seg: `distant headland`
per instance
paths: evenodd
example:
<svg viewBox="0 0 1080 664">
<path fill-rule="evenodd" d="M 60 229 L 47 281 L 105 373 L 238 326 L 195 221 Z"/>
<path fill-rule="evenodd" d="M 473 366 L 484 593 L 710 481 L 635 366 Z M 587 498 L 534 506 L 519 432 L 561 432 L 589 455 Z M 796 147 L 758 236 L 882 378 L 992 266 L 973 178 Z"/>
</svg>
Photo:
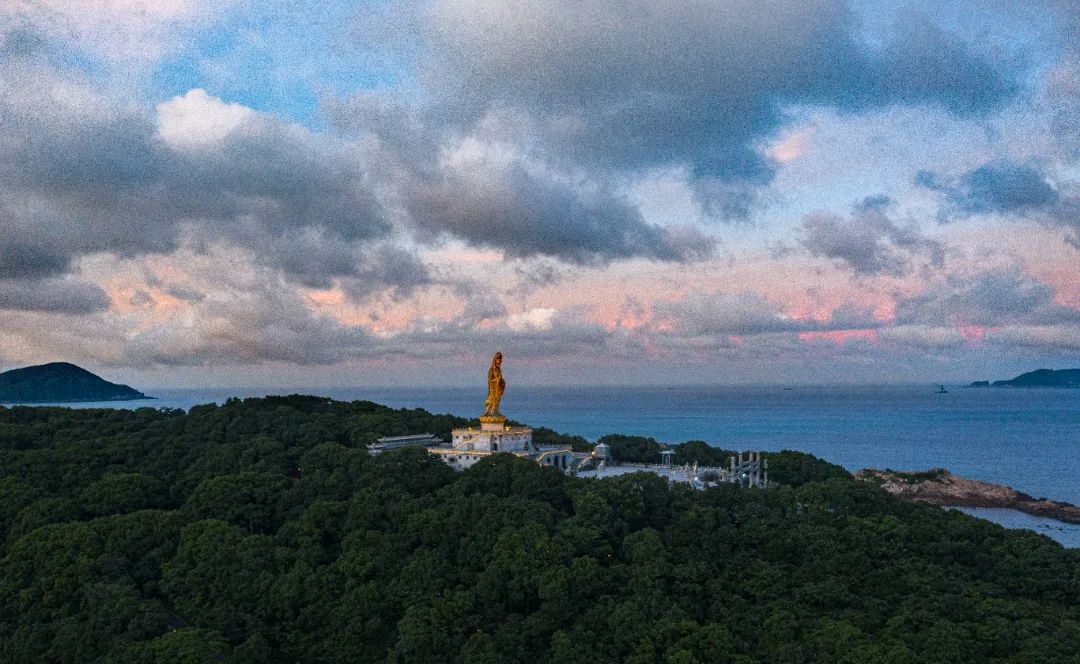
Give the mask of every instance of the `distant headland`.
<svg viewBox="0 0 1080 664">
<path fill-rule="evenodd" d="M 887 470 L 863 469 L 855 473 L 855 478 L 876 484 L 891 494 L 912 502 L 922 502 L 942 506 L 985 507 L 1013 509 L 1036 516 L 1050 518 L 1069 523 L 1080 524 L 1080 507 L 1064 502 L 1034 497 L 1006 486 L 957 476 L 942 468 L 937 468 L 926 471 L 916 472 L 902 472 Z"/>
<path fill-rule="evenodd" d="M 1061 370 L 1040 369 L 1022 374 L 1010 380 L 986 381 L 975 381 L 969 384 L 968 387 L 1057 387 L 1080 388 L 1080 369 L 1065 369 Z"/>
<path fill-rule="evenodd" d="M 56 362 L 0 372 L 0 402 L 7 403 L 78 402 L 98 401 L 120 401 L 152 398 L 128 386 L 109 382 L 82 368 L 68 362 Z"/>
</svg>

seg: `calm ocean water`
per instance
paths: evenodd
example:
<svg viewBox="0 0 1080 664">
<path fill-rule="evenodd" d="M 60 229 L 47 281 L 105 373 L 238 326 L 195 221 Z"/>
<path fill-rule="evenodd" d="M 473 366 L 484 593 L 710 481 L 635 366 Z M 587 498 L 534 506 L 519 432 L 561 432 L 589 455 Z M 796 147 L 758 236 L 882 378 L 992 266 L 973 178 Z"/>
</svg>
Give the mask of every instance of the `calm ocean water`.
<svg viewBox="0 0 1080 664">
<path fill-rule="evenodd" d="M 510 385 L 501 409 L 511 419 L 593 439 L 611 432 L 650 436 L 662 442 L 704 441 L 728 449 L 775 451 L 789 449 L 808 452 L 852 470 L 868 467 L 914 470 L 943 467 L 963 476 L 1007 485 L 1031 495 L 1080 504 L 1080 389 L 967 389 L 953 386 L 947 394 L 936 394 L 929 386 L 819 387 L 535 387 Z M 146 401 L 86 403 L 74 407 L 163 407 L 188 409 L 193 405 L 268 394 L 315 394 L 342 400 L 366 399 L 397 408 L 419 408 L 468 417 L 479 415 L 485 394 L 482 384 L 479 388 L 338 388 L 145 390 L 158 398 Z M 1048 535 L 1067 546 L 1080 547 L 1080 526 L 1039 519 L 1011 510 L 975 510 L 969 512 L 1009 527 L 1029 528 Z"/>
<path fill-rule="evenodd" d="M 650 436 L 664 443 L 698 439 L 727 449 L 792 450 L 806 451 L 852 470 L 867 467 L 913 470 L 942 467 L 971 478 L 1006 484 L 1033 495 L 1080 504 L 1080 389 L 979 389 L 951 388 L 947 394 L 935 394 L 931 386 L 729 387 L 535 387 L 510 385 L 501 410 L 511 419 L 593 439 L 610 432 Z M 198 403 L 221 402 L 228 398 L 293 393 L 316 394 L 344 400 L 367 399 L 395 407 L 421 407 L 433 412 L 475 417 L 480 412 L 485 393 L 482 385 L 474 388 L 291 388 L 271 391 L 253 389 L 145 390 L 159 399 L 135 402 L 83 404 L 79 407 L 189 407 Z"/>
</svg>

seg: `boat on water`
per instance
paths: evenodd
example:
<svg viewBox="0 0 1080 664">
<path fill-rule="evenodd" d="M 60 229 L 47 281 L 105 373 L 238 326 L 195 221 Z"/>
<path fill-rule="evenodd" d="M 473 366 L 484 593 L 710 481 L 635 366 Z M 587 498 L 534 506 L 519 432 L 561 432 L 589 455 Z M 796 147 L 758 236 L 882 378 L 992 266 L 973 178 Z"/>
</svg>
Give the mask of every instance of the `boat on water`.
<svg viewBox="0 0 1080 664">
<path fill-rule="evenodd" d="M 937 394 L 944 394 L 948 393 L 948 391 L 945 387 L 944 385 L 939 384 L 938 387 Z"/>
</svg>

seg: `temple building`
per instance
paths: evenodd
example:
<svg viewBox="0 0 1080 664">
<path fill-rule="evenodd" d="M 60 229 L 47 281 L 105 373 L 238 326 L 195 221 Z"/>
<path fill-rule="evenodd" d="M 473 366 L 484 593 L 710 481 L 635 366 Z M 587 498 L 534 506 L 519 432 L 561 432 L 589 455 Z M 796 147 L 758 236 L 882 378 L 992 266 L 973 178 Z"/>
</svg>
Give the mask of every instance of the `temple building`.
<svg viewBox="0 0 1080 664">
<path fill-rule="evenodd" d="M 403 447 L 414 446 L 422 446 L 429 447 L 435 445 L 440 445 L 442 442 L 438 437 L 430 433 L 398 436 L 382 437 L 369 447 L 369 453 L 373 455 L 377 455 L 383 452 Z"/>
<path fill-rule="evenodd" d="M 533 458 L 537 452 L 532 443 L 532 429 L 527 427 L 512 427 L 505 424 L 506 417 L 483 416 L 480 428 L 460 428 L 452 430 L 452 441 L 450 447 L 433 447 L 428 450 L 458 470 L 464 470 L 486 457 L 496 453 L 504 452 L 527 458 Z"/>
<path fill-rule="evenodd" d="M 453 428 L 451 442 L 447 444 L 430 434 L 387 437 L 381 438 L 371 448 L 372 454 L 410 445 L 421 445 L 456 470 L 462 471 L 495 454 L 507 453 L 558 469 L 565 473 L 591 477 L 613 476 L 631 472 L 653 472 L 672 482 L 689 482 L 694 488 L 701 489 L 723 482 L 748 487 L 771 487 L 777 484 L 768 480 L 768 465 L 759 452 L 740 453 L 730 458 L 730 468 L 699 467 L 697 463 L 674 465 L 675 449 L 661 449 L 659 464 L 617 464 L 609 445 L 599 442 L 590 453 L 574 452 L 570 446 L 546 446 L 533 444 L 532 428 L 508 425 L 506 417 L 501 414 L 499 407 L 506 385 L 501 371 L 502 353 L 496 353 L 488 372 L 488 394 L 483 413 L 479 418 L 480 427 Z"/>
<path fill-rule="evenodd" d="M 570 447 L 536 447 L 532 442 L 532 428 L 506 425 L 507 418 L 500 413 L 499 406 L 506 386 L 501 371 L 502 353 L 495 353 L 488 374 L 488 393 L 479 428 L 458 428 L 452 430 L 452 440 L 450 446 L 428 447 L 429 451 L 457 470 L 463 470 L 470 467 L 482 459 L 497 453 L 509 453 L 569 472 L 574 467 L 577 460 Z"/>
</svg>

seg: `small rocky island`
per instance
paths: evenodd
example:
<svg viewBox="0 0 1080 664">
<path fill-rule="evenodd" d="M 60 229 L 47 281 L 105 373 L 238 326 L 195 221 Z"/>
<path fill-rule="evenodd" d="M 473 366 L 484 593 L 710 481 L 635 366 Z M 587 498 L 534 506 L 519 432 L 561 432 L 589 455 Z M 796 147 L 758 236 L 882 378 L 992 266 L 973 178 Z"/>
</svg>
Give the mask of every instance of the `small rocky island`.
<svg viewBox="0 0 1080 664">
<path fill-rule="evenodd" d="M 57 362 L 0 372 L 0 403 L 36 403 L 59 402 L 116 401 L 152 398 L 128 386 L 109 382 L 90 372 L 71 363 Z"/>
<path fill-rule="evenodd" d="M 986 381 L 975 381 L 969 384 L 968 387 L 1058 387 L 1080 388 L 1080 369 L 1065 369 L 1061 370 L 1040 369 L 1022 374 L 1010 380 Z"/>
<path fill-rule="evenodd" d="M 927 503 L 940 506 L 1006 508 L 1074 524 L 1080 524 L 1080 507 L 1068 503 L 1036 498 L 1006 486 L 970 479 L 955 475 L 944 469 L 939 468 L 917 472 L 900 472 L 888 470 L 864 469 L 854 474 L 857 479 L 878 484 L 889 493 L 906 500 Z"/>
</svg>

